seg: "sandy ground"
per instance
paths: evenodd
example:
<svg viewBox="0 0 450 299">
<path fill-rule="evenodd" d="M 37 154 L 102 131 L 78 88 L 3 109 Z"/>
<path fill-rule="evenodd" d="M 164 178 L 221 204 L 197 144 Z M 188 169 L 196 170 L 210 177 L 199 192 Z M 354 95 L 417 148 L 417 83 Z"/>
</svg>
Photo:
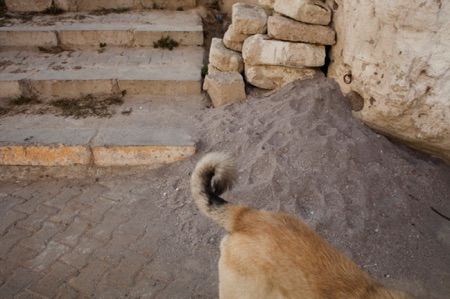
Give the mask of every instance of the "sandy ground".
<svg viewBox="0 0 450 299">
<path fill-rule="evenodd" d="M 154 236 L 147 246 L 156 253 L 149 266 L 154 277 L 143 277 L 143 282 L 154 283 L 158 289 L 153 298 L 217 298 L 217 263 L 219 256 L 219 242 L 226 232 L 198 213 L 191 200 L 189 188 L 190 173 L 201 156 L 210 151 L 227 151 L 236 158 L 239 168 L 239 180 L 235 188 L 224 196 L 227 200 L 261 209 L 284 212 L 301 218 L 331 243 L 350 257 L 366 271 L 384 283 L 410 292 L 418 298 L 450 298 L 450 222 L 432 209 L 450 217 L 450 166 L 394 143 L 375 133 L 351 115 L 350 106 L 333 80 L 324 78 L 290 84 L 277 92 L 251 97 L 246 101 L 215 109 L 205 107 L 193 115 L 185 116 L 191 125 L 186 128 L 197 141 L 198 153 L 189 159 L 153 170 L 140 169 L 89 179 L 57 179 L 58 184 L 69 184 L 80 189 L 97 184 L 114 191 L 123 203 L 138 210 L 142 223 Z M 157 281 L 172 281 L 159 289 Z M 139 284 L 129 296 L 139 295 Z"/>
</svg>

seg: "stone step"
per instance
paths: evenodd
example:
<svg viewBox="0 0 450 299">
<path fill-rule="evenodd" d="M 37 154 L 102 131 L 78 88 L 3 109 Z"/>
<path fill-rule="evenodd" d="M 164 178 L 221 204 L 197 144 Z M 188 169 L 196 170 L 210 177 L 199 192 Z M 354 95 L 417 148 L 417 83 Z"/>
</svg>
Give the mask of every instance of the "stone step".
<svg viewBox="0 0 450 299">
<path fill-rule="evenodd" d="M 154 167 L 183 159 L 195 153 L 195 140 L 191 137 L 193 126 L 186 115 L 192 115 L 200 109 L 205 107 L 206 99 L 202 96 L 173 97 L 161 96 L 125 96 L 125 102 L 111 118 L 90 117 L 83 119 L 64 118 L 48 114 L 44 115 L 25 115 L 5 116 L 0 118 L 0 166 L 83 166 L 98 167 L 121 166 L 150 166 Z M 125 115 L 120 111 L 132 111 Z"/>
<path fill-rule="evenodd" d="M 135 95 L 139 94 L 156 95 L 193 95 L 201 93 L 201 73 L 204 51 L 202 47 L 177 47 L 171 51 L 167 50 L 148 48 L 144 49 L 114 48 L 106 47 L 100 50 L 91 49 L 63 51 L 59 53 L 46 53 L 30 50 L 16 51 L 12 49 L 0 52 L 0 97 L 9 98 L 32 95 L 42 99 L 53 98 L 76 97 L 87 95 L 101 95 L 116 94 L 124 91 L 128 94 Z"/>
<path fill-rule="evenodd" d="M 196 6 L 196 0 L 140 0 L 138 1 L 134 0 L 5 0 L 6 8 L 11 12 L 39 12 L 50 8 L 52 4 L 52 1 L 57 5 L 57 7 L 66 11 L 85 11 L 108 10 L 147 9 L 169 9 L 176 10 L 192 8 Z"/>
<path fill-rule="evenodd" d="M 123 13 L 113 13 L 102 15 L 71 13 L 56 16 L 42 15 L 36 15 L 30 20 L 25 20 L 21 18 L 9 18 L 3 20 L 3 25 L 0 29 L 0 46 L 5 47 L 54 47 L 58 46 L 68 48 L 91 47 L 96 48 L 106 46 L 153 47 L 154 43 L 164 37 L 169 37 L 179 43 L 180 46 L 203 46 L 203 31 L 201 18 L 195 11 L 167 11 L 159 10 L 145 12 Z"/>
</svg>

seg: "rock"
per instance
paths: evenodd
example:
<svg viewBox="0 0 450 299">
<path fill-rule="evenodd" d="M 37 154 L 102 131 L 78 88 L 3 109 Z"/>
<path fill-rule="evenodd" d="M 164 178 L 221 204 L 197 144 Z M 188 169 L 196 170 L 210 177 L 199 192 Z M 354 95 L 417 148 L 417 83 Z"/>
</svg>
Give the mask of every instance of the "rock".
<svg viewBox="0 0 450 299">
<path fill-rule="evenodd" d="M 315 24 L 324 25 L 328 25 L 331 20 L 331 9 L 325 4 L 319 0 L 285 0 L 281 1 L 275 1 L 274 6 L 275 11 L 301 22 Z"/>
<path fill-rule="evenodd" d="M 241 54 L 235 51 L 226 48 L 223 43 L 223 40 L 218 38 L 213 38 L 211 44 L 209 58 L 209 62 L 215 67 L 221 71 L 226 72 L 231 72 L 236 71 L 240 73 L 244 71 L 244 64 L 243 59 Z"/>
<path fill-rule="evenodd" d="M 219 107 L 230 103 L 235 101 L 242 100 L 246 100 L 245 88 L 245 84 L 241 75 L 237 72 L 221 72 L 213 74 L 208 74 L 205 78 L 203 89 L 207 91 L 213 103 L 214 107 Z"/>
<path fill-rule="evenodd" d="M 98 0 L 94 1 L 90 0 L 78 0 L 77 11 L 90 11 L 106 9 L 129 9 L 133 7 L 133 0 L 117 0 L 113 1 L 109 0 Z"/>
<path fill-rule="evenodd" d="M 325 61 L 325 47 L 321 45 L 317 45 L 302 43 L 295 43 L 282 41 L 270 40 L 267 36 L 259 35 L 254 35 L 245 40 L 242 51 L 244 62 L 251 65 L 274 65 L 291 67 L 295 68 L 316 67 L 324 66 Z"/>
<path fill-rule="evenodd" d="M 257 87 L 264 89 L 276 89 L 281 87 L 287 84 L 297 80 L 304 80 L 311 79 L 324 76 L 320 70 L 312 68 L 291 68 L 280 66 L 253 66 L 246 64 L 245 67 L 245 74 L 247 82 Z"/>
<path fill-rule="evenodd" d="M 263 7 L 273 9 L 275 1 L 276 0 L 259 0 L 259 5 Z"/>
<path fill-rule="evenodd" d="M 402 141 L 412 147 L 442 158 L 450 163 L 450 17 L 450 1 L 424 2 L 416 0 L 406 2 L 398 0 L 385 2 L 373 1 L 339 0 L 335 6 L 333 24 L 338 36 L 337 44 L 331 50 L 331 63 L 327 74 L 336 79 L 344 93 L 356 92 L 364 99 L 363 108 L 354 114 L 370 126 L 387 135 Z"/>
<path fill-rule="evenodd" d="M 54 0 L 55 5 L 59 8 L 65 11 L 71 11 L 69 12 L 77 11 L 77 0 Z"/>
<path fill-rule="evenodd" d="M 232 50 L 241 52 L 242 51 L 242 47 L 245 40 L 246 39 L 252 35 L 250 35 L 241 33 L 236 30 L 234 25 L 232 23 L 228 28 L 228 29 L 225 33 L 223 38 L 223 42 L 226 47 Z"/>
<path fill-rule="evenodd" d="M 208 74 L 214 74 L 222 72 L 211 64 L 208 64 Z"/>
<path fill-rule="evenodd" d="M 51 4 L 52 4 L 52 0 L 32 0 L 34 1 L 26 0 L 5 0 L 5 3 L 8 11 L 13 12 L 36 12 L 43 11 L 49 8 L 50 8 Z"/>
<path fill-rule="evenodd" d="M 248 4 L 240 3 L 235 3 L 232 8 L 232 22 L 236 31 L 245 34 L 262 34 L 266 33 L 267 27 L 267 15 L 264 9 L 257 5 Z"/>
<path fill-rule="evenodd" d="M 300 22 L 278 15 L 268 17 L 268 33 L 269 37 L 276 39 L 290 41 L 294 41 L 326 45 L 334 45 L 336 39 L 334 30 L 328 26 L 316 25 Z"/>
<path fill-rule="evenodd" d="M 258 4 L 258 0 L 220 0 L 220 6 L 222 10 L 230 15 L 231 15 L 232 11 L 232 6 L 236 3 L 241 3 L 254 4 Z"/>
<path fill-rule="evenodd" d="M 140 4 L 145 8 L 154 9 L 156 8 L 163 9 L 175 10 L 179 8 L 183 8 L 185 9 L 192 8 L 196 7 L 196 0 L 139 0 Z"/>
</svg>

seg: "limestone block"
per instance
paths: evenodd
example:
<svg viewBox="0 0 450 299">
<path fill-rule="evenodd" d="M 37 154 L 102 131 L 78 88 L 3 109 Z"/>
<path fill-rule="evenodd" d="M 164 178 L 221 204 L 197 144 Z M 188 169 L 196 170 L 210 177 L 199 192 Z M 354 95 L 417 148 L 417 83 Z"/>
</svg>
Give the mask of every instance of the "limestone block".
<svg viewBox="0 0 450 299">
<path fill-rule="evenodd" d="M 243 59 L 241 54 L 235 51 L 226 48 L 223 43 L 223 40 L 218 38 L 213 38 L 211 44 L 210 52 L 209 57 L 209 62 L 215 67 L 221 71 L 226 72 L 231 72 L 236 71 L 240 73 L 243 72 L 244 66 Z"/>
<path fill-rule="evenodd" d="M 319 67 L 324 65 L 325 61 L 325 46 L 302 43 L 295 43 L 282 41 L 270 40 L 267 36 L 259 35 L 254 35 L 254 36 L 247 38 L 244 43 L 242 52 L 245 64 L 254 65 L 274 65 L 291 67 L 295 68 L 314 67 Z"/>
<path fill-rule="evenodd" d="M 13 12 L 35 12 L 42 11 L 50 7 L 52 3 L 52 0 L 5 0 L 5 3 L 8 11 Z"/>
<path fill-rule="evenodd" d="M 140 0 L 141 5 L 145 8 L 156 9 L 154 8 L 163 9 L 168 9 L 173 10 L 177 9 L 181 7 L 184 9 L 192 8 L 196 7 L 196 0 Z"/>
<path fill-rule="evenodd" d="M 331 20 L 331 10 L 326 4 L 319 0 L 284 0 L 282 1 L 275 1 L 274 6 L 274 10 L 277 12 L 301 22 L 315 24 L 324 25 L 328 25 Z"/>
<path fill-rule="evenodd" d="M 254 66 L 246 64 L 245 67 L 245 75 L 248 82 L 253 85 L 260 88 L 265 89 L 276 89 L 281 87 L 291 82 L 298 80 L 304 80 L 311 79 L 323 76 L 323 74 L 320 70 L 313 68 L 292 68 L 280 66 Z"/>
<path fill-rule="evenodd" d="M 21 31 L 7 30 L 9 29 L 4 27 L 0 29 L 0 45 L 8 47 L 50 47 L 58 45 L 58 41 L 57 37 L 56 32 L 52 31 L 39 31 L 25 30 Z M 1 30 L 4 28 L 5 30 Z"/>
<path fill-rule="evenodd" d="M 395 0 L 386 2 L 374 1 L 340 0 L 335 7 L 333 25 L 339 38 L 331 51 L 331 63 L 327 74 L 336 79 L 344 93 L 356 92 L 365 100 L 361 110 L 353 113 L 370 126 L 415 148 L 450 161 L 450 50 L 450 18 L 442 16 L 450 16 L 450 2 L 428 2 L 424 4 L 418 0 L 407 1 Z"/>
<path fill-rule="evenodd" d="M 239 100 L 246 100 L 245 88 L 245 84 L 241 75 L 237 72 L 220 72 L 213 74 L 208 74 L 205 78 L 204 86 L 203 87 L 208 93 L 213 103 L 214 107 L 219 107 L 230 103 Z"/>
<path fill-rule="evenodd" d="M 208 64 L 208 74 L 214 74 L 222 72 L 219 70 L 211 64 Z"/>
<path fill-rule="evenodd" d="M 275 2 L 275 0 L 259 0 L 259 4 L 260 6 L 273 9 Z"/>
<path fill-rule="evenodd" d="M 307 23 L 299 22 L 293 20 L 279 15 L 275 15 L 268 18 L 268 33 L 269 37 L 280 40 L 304 42 L 309 43 L 327 45 L 331 45 L 335 44 L 336 38 L 334 30 L 328 26 L 308 24 Z"/>
<path fill-rule="evenodd" d="M 267 15 L 264 9 L 257 5 L 248 4 L 240 3 L 235 3 L 232 8 L 232 22 L 236 31 L 245 34 L 264 34 L 267 29 Z"/>
<path fill-rule="evenodd" d="M 69 12 L 77 11 L 77 0 L 54 0 L 55 5 L 59 8 L 63 9 L 65 11 L 71 11 Z"/>
<path fill-rule="evenodd" d="M 129 9 L 133 8 L 134 2 L 133 4 L 133 0 L 98 0 L 94 1 L 90 0 L 78 0 L 78 5 L 77 10 L 80 11 L 89 11 L 105 9 Z"/>
<path fill-rule="evenodd" d="M 230 15 L 231 15 L 232 11 L 232 6 L 236 3 L 241 3 L 254 4 L 258 4 L 258 0 L 220 0 L 220 6 L 222 10 Z"/>
<path fill-rule="evenodd" d="M 17 98 L 21 96 L 22 92 L 21 93 L 20 85 L 18 81 L 2 81 L 4 80 L 0 81 L 0 88 L 1 92 L 0 95 L 0 99 L 6 99 Z"/>
<path fill-rule="evenodd" d="M 226 47 L 232 50 L 240 52 L 242 51 L 242 47 L 245 40 L 246 39 L 252 35 L 244 34 L 238 32 L 233 24 L 231 24 L 228 29 L 225 33 L 223 38 L 223 42 Z"/>
</svg>

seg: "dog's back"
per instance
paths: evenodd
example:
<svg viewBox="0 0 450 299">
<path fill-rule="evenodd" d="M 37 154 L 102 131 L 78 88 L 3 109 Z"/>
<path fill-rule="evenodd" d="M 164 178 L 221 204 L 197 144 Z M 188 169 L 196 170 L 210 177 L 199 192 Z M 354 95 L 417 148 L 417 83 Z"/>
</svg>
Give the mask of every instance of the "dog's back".
<svg viewBox="0 0 450 299">
<path fill-rule="evenodd" d="M 221 255 L 219 263 L 220 298 L 328 298 L 332 299 L 373 298 L 410 298 L 406 294 L 386 288 L 366 274 L 353 262 L 334 248 L 304 223 L 296 218 L 280 213 L 273 213 L 256 210 L 226 202 L 220 196 L 225 190 L 231 187 L 236 177 L 234 163 L 230 156 L 220 153 L 210 153 L 200 160 L 192 174 L 191 187 L 193 198 L 199 210 L 225 228 L 230 234 L 221 242 Z"/>
</svg>

